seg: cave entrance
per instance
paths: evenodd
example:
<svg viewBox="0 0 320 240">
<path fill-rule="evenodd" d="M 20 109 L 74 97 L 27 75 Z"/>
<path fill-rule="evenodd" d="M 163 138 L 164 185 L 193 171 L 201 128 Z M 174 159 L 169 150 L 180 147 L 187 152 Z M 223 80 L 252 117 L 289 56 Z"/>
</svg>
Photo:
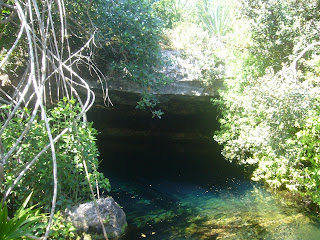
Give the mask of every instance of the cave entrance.
<svg viewBox="0 0 320 240">
<path fill-rule="evenodd" d="M 100 133 L 98 137 L 98 146 L 102 161 L 100 170 L 112 181 L 112 176 L 153 179 L 159 178 L 181 181 L 187 181 L 198 184 L 223 184 L 227 179 L 243 176 L 243 169 L 225 160 L 221 154 L 221 147 L 213 140 L 212 136 L 219 127 L 217 110 L 210 102 L 210 97 L 193 97 L 181 96 L 167 97 L 160 106 L 165 112 L 162 119 L 152 118 L 150 112 L 136 109 L 131 105 L 119 104 L 113 108 L 94 109 L 89 114 L 89 120 L 94 122 L 94 126 Z"/>
<path fill-rule="evenodd" d="M 146 238 L 156 240 L 170 239 L 174 240 L 179 239 L 197 240 L 202 239 L 283 239 L 283 236 L 291 236 L 296 239 L 303 235 L 310 239 L 320 239 L 320 223 L 309 219 L 307 214 L 289 205 L 285 205 L 258 184 L 253 183 L 244 177 L 244 172 L 242 168 L 223 159 L 220 153 L 222 149 L 211 137 L 219 127 L 217 119 L 218 114 L 216 109 L 210 104 L 210 98 L 195 98 L 181 97 L 168 98 L 161 107 L 165 113 L 162 119 L 151 119 L 149 111 L 141 111 L 134 108 L 134 104 L 115 104 L 116 108 L 109 108 L 93 109 L 88 115 L 89 120 L 94 121 L 94 127 L 101 133 L 98 137 L 98 144 L 102 161 L 100 169 L 110 180 L 112 189 L 109 193 L 123 208 L 126 214 L 128 223 L 128 230 L 121 240 L 142 239 Z M 139 100 L 137 95 L 134 102 Z"/>
</svg>

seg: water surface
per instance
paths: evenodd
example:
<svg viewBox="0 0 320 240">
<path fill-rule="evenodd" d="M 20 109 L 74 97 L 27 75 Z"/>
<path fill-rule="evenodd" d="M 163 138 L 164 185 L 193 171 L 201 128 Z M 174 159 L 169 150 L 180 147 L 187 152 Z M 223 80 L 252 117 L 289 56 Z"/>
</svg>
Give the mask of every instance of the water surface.
<svg viewBox="0 0 320 240">
<path fill-rule="evenodd" d="M 171 240 L 187 239 L 191 240 L 212 239 L 253 240 L 264 239 L 287 240 L 320 240 L 320 225 L 318 216 L 297 205 L 288 202 L 268 192 L 261 186 L 248 180 L 243 169 L 224 160 L 220 154 L 220 149 L 210 143 L 157 141 L 125 141 L 121 138 L 118 142 L 113 139 L 104 146 L 101 156 L 105 159 L 102 165 L 102 170 L 111 181 L 112 190 L 109 194 L 122 206 L 127 216 L 128 224 L 128 232 L 121 240 L 149 239 L 166 240 Z"/>
<path fill-rule="evenodd" d="M 258 185 L 245 181 L 238 181 L 233 179 L 223 188 L 213 186 L 209 188 L 202 187 L 188 183 L 168 181 L 161 179 L 154 181 L 143 179 L 114 179 L 112 195 L 123 208 L 126 213 L 129 226 L 129 231 L 123 240 L 136 239 L 190 239 L 255 239 L 312 240 L 320 239 L 320 226 L 316 216 L 309 213 L 301 208 L 284 203 Z"/>
</svg>

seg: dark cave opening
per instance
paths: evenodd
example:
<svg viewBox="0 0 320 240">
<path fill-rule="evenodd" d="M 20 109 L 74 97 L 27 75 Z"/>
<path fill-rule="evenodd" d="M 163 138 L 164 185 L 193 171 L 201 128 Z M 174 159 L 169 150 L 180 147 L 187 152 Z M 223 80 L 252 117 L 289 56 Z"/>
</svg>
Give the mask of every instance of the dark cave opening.
<svg viewBox="0 0 320 240">
<path fill-rule="evenodd" d="M 210 102 L 210 98 L 196 98 L 184 96 L 171 98 L 161 106 L 165 113 L 162 119 L 152 118 L 150 112 L 135 109 L 134 104 L 118 104 L 111 108 L 93 108 L 88 115 L 88 120 L 93 121 L 96 129 L 100 132 L 97 143 L 101 156 L 100 170 L 111 182 L 111 191 L 105 194 L 111 195 L 127 214 L 128 228 L 121 240 L 140 239 L 143 233 L 151 239 L 178 239 L 175 234 L 183 234 L 179 239 L 199 239 L 185 235 L 190 219 L 201 215 L 197 204 L 213 201 L 220 202 L 219 194 L 223 199 L 225 191 L 240 194 L 253 187 L 246 178 L 242 167 L 226 161 L 221 154 L 222 147 L 213 140 L 213 135 L 219 128 L 217 109 Z"/>
<path fill-rule="evenodd" d="M 99 170 L 112 180 L 112 176 L 130 178 L 164 179 L 178 181 L 185 181 L 195 184 L 214 184 L 223 185 L 228 179 L 244 177 L 244 169 L 225 160 L 221 154 L 221 147 L 213 139 L 214 132 L 219 129 L 217 109 L 211 105 L 209 97 L 199 103 L 192 98 L 192 103 L 184 101 L 188 98 L 180 98 L 169 101 L 170 109 L 166 111 L 162 119 L 152 118 L 149 111 L 142 111 L 134 108 L 134 106 L 122 105 L 112 108 L 105 108 L 93 109 L 88 115 L 89 120 L 94 122 L 94 126 L 100 133 L 98 137 L 98 145 L 102 161 Z"/>
</svg>

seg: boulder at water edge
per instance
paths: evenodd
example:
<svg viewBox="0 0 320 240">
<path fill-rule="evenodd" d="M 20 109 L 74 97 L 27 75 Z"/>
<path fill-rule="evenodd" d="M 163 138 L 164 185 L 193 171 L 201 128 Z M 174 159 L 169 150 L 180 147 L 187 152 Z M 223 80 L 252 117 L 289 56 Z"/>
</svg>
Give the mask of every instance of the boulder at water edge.
<svg viewBox="0 0 320 240">
<path fill-rule="evenodd" d="M 127 226 L 126 216 L 124 212 L 119 205 L 115 202 L 113 198 L 109 197 L 105 198 L 101 198 L 96 201 L 99 208 L 100 214 L 104 224 L 108 237 L 113 238 L 119 237 L 124 233 Z M 98 216 L 94 202 L 88 202 L 72 208 L 67 210 L 66 209 L 66 214 L 78 231 L 89 233 L 89 234 L 102 233 L 102 228 Z"/>
</svg>

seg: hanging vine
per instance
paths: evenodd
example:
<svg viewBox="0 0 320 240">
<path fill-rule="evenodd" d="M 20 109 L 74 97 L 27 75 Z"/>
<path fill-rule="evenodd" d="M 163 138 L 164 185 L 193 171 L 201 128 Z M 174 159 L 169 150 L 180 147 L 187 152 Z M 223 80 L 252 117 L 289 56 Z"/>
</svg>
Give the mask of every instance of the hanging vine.
<svg viewBox="0 0 320 240">
<path fill-rule="evenodd" d="M 80 63 L 86 65 L 90 71 L 95 73 L 95 77 L 102 83 L 105 79 L 103 75 L 90 59 L 94 45 L 94 31 L 86 31 L 87 40 L 83 46 L 76 50 L 71 50 L 69 42 L 69 29 L 68 21 L 71 21 L 66 12 L 64 0 L 48 0 L 44 1 L 28 0 L 18 0 L 6 1 L 0 0 L 0 9 L 3 15 L 0 20 L 1 30 L 1 41 L 7 40 L 8 35 L 15 36 L 15 40 L 9 43 L 1 51 L 0 73 L 2 82 L 0 89 L 0 105 L 10 109 L 2 116 L 2 122 L 0 132 L 0 188 L 4 179 L 4 169 L 13 161 L 13 157 L 16 152 L 22 149 L 21 146 L 31 134 L 30 132 L 37 119 L 40 118 L 45 127 L 44 133 L 48 141 L 24 166 L 15 176 L 11 186 L 3 186 L 4 200 L 8 199 L 15 186 L 29 174 L 32 167 L 45 154 L 49 152 L 53 171 L 52 172 L 53 185 L 52 190 L 52 200 L 50 208 L 50 216 L 44 236 L 47 240 L 57 204 L 58 187 L 57 142 L 70 130 L 70 126 L 59 129 L 59 132 L 53 131 L 49 116 L 48 109 L 63 98 L 72 101 L 74 97 L 80 105 L 80 110 L 73 117 L 75 122 L 86 124 L 86 113 L 92 106 L 95 100 L 95 96 L 88 83 L 77 70 L 76 65 Z M 20 128 L 16 138 L 10 148 L 4 147 L 2 139 L 2 135 L 15 120 L 18 116 L 24 119 L 24 125 Z M 13 61 L 17 59 L 17 53 L 22 49 L 23 55 L 21 59 L 23 74 L 16 74 L 13 80 L 9 78 L 5 70 L 9 69 Z M 106 87 L 103 91 L 105 102 L 110 101 Z M 90 182 L 85 157 L 83 162 L 90 186 Z M 91 185 L 90 187 L 93 198 L 100 193 L 94 193 Z M 30 114 L 26 114 L 22 109 L 31 109 Z M 103 236 L 107 239 L 105 231 Z"/>
</svg>

